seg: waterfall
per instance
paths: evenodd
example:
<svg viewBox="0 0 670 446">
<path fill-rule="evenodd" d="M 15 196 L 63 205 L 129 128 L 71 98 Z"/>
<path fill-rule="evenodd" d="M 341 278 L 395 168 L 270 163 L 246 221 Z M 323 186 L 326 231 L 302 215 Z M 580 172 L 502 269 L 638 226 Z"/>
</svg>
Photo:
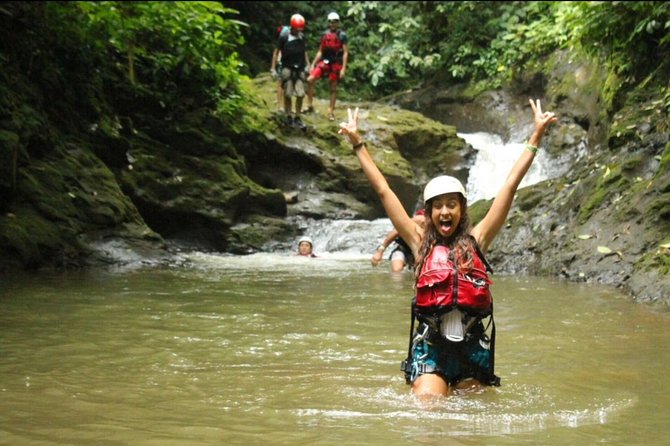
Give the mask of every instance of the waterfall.
<svg viewBox="0 0 670 446">
<path fill-rule="evenodd" d="M 474 163 L 470 169 L 466 189 L 468 201 L 472 203 L 481 199 L 490 199 L 495 197 L 511 169 L 525 149 L 524 143 L 514 142 L 504 143 L 499 135 L 482 132 L 467 134 L 457 134 L 478 151 Z M 520 184 L 519 188 L 529 186 L 550 178 L 548 166 L 549 162 L 545 152 L 539 151 L 528 172 Z"/>
</svg>

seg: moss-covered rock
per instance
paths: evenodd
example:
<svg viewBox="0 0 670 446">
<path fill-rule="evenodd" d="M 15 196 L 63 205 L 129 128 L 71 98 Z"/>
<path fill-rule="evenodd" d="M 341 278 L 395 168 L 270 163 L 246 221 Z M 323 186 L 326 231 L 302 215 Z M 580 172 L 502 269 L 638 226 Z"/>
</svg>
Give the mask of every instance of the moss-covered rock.
<svg viewBox="0 0 670 446">
<path fill-rule="evenodd" d="M 85 257 L 92 252 L 82 241 L 82 235 L 95 232 L 107 235 L 115 234 L 119 237 L 134 235 L 123 229 L 123 225 L 130 223 L 141 226 L 144 232 L 142 237 L 160 241 L 159 237 L 148 229 L 132 203 L 121 191 L 112 172 L 89 151 L 77 148 L 55 150 L 49 157 L 33 161 L 19 170 L 16 191 L 9 206 L 9 211 L 0 217 L 0 236 L 4 252 L 8 253 L 0 263 L 0 270 L 20 266 L 28 267 L 55 266 L 81 266 L 86 263 Z"/>
</svg>

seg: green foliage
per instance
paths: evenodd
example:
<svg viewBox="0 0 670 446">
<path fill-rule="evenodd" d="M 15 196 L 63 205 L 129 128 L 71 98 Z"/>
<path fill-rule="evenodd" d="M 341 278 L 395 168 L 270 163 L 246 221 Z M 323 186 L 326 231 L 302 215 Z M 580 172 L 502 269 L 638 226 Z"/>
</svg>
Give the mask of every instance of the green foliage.
<svg viewBox="0 0 670 446">
<path fill-rule="evenodd" d="M 194 2 L 76 2 L 77 6 L 87 19 L 85 25 L 89 34 L 98 38 L 98 42 L 111 45 L 119 61 L 124 59 L 130 84 L 145 83 L 163 87 L 170 91 L 183 92 L 184 88 L 178 84 L 179 80 L 202 83 L 205 89 L 204 95 L 210 98 L 220 116 L 232 119 L 242 106 L 239 71 L 242 65 L 237 53 L 237 47 L 243 42 L 239 30 L 241 23 L 232 19 L 224 19 L 223 15 L 235 12 L 219 3 L 198 1 Z M 53 4 L 54 8 L 64 7 L 59 4 Z"/>
<path fill-rule="evenodd" d="M 245 44 L 240 47 L 239 51 L 247 65 L 244 69 L 247 74 L 253 75 L 270 70 L 271 56 L 277 42 L 277 31 L 279 27 L 289 24 L 290 18 L 293 14 L 299 13 L 306 19 L 304 34 L 308 41 L 311 58 L 315 55 L 321 31 L 327 26 L 326 15 L 332 10 L 343 12 L 347 8 L 339 3 L 347 2 L 286 1 L 275 2 L 259 1 L 231 1 L 225 3 L 228 8 L 237 11 L 232 16 L 248 25 L 241 28 L 241 33 L 245 40 Z"/>
<path fill-rule="evenodd" d="M 670 4 L 663 2 L 646 1 L 626 2 L 617 1 L 613 2 L 564 2 L 557 17 L 558 21 L 557 26 L 562 26 L 569 31 L 569 42 L 579 47 L 586 52 L 602 58 L 617 75 L 631 76 L 647 74 L 650 66 L 656 66 L 663 62 L 662 57 L 667 50 L 670 39 Z"/>
<path fill-rule="evenodd" d="M 608 71 L 608 77 L 603 93 L 607 105 L 611 108 L 621 107 L 622 93 L 628 91 L 643 82 L 651 86 L 659 86 L 661 96 L 663 87 L 667 90 L 667 80 L 670 70 L 668 51 L 670 40 L 670 4 L 663 2 L 644 1 L 632 2 L 562 2 L 556 18 L 556 26 L 569 30 L 566 45 L 596 57 L 603 62 Z"/>
<path fill-rule="evenodd" d="M 309 2 L 294 2 L 249 2 L 255 10 L 274 14 L 275 22 L 299 10 L 311 24 L 327 10 L 338 10 L 342 19 L 342 28 L 347 31 L 350 41 L 349 88 L 366 97 L 378 97 L 416 86 L 433 76 L 451 82 L 484 81 L 490 86 L 498 86 L 525 70 L 544 68 L 536 65 L 543 56 L 559 48 L 577 49 L 601 58 L 612 71 L 609 97 L 614 98 L 624 82 L 643 78 L 657 67 L 668 63 L 667 51 L 670 40 L 670 2 L 539 2 L 516 1 L 486 2 L 472 1 L 432 2 L 428 1 L 406 2 L 392 1 L 346 2 L 347 8 L 342 8 L 343 2 Z M 253 33 L 249 33 L 250 47 L 255 41 L 254 33 L 263 33 L 263 27 L 255 26 L 257 21 L 267 21 L 267 14 L 243 15 Z M 312 49 L 317 43 L 313 27 L 308 35 Z M 665 68 L 658 72 L 659 79 L 668 73 Z M 269 62 L 271 47 L 264 56 Z"/>
<path fill-rule="evenodd" d="M 357 50 L 360 54 L 351 65 L 351 70 L 365 75 L 374 88 L 382 84 L 394 84 L 393 79 L 404 79 L 417 81 L 416 74 L 422 73 L 434 66 L 440 61 L 440 55 L 428 48 L 427 35 L 421 32 L 422 25 L 422 15 L 408 14 L 405 7 L 392 7 L 401 6 L 400 2 L 355 2 L 347 10 L 347 22 L 350 29 L 349 34 L 357 41 L 361 41 L 362 45 L 357 45 Z"/>
<path fill-rule="evenodd" d="M 195 106 L 207 106 L 230 126 L 239 125 L 238 116 L 243 113 L 247 101 L 244 95 L 242 71 L 243 65 L 237 51 L 243 40 L 239 29 L 244 25 L 230 16 L 236 12 L 218 2 L 20 2 L 6 3 L 2 15 L 0 58 L 11 63 L 16 72 L 25 73 L 44 89 L 44 100 L 53 109 L 64 108 L 51 114 L 62 121 L 73 115 L 64 109 L 74 107 L 94 122 L 118 111 L 112 103 L 123 98 L 141 97 L 149 109 L 156 103 L 169 113 L 180 114 Z"/>
<path fill-rule="evenodd" d="M 605 97 L 613 105 L 622 86 L 650 76 L 663 84 L 666 107 L 670 108 L 667 83 L 670 35 L 670 2 L 530 2 L 524 1 L 398 2 L 319 2 L 315 1 L 261 2 L 111 2 L 14 2 L 5 7 L 5 18 L 26 16 L 24 29 L 7 28 L 1 32 L 4 45 L 16 45 L 3 55 L 3 62 L 13 61 L 15 55 L 20 58 L 21 70 L 39 78 L 51 87 L 45 91 L 45 100 L 58 104 L 50 94 L 64 90 L 63 79 L 85 85 L 91 90 L 73 101 L 88 101 L 80 107 L 104 115 L 104 102 L 99 91 L 110 82 L 98 71 L 111 70 L 127 79 L 129 91 L 148 93 L 165 109 L 178 113 L 185 97 L 210 106 L 230 126 L 244 126 L 248 98 L 243 74 L 268 70 L 278 26 L 286 24 L 293 13 L 305 15 L 310 56 L 314 57 L 327 12 L 337 11 L 342 19 L 341 28 L 349 34 L 350 60 L 342 97 L 376 98 L 414 87 L 434 77 L 450 82 L 473 82 L 493 88 L 529 69 L 544 69 L 535 65 L 541 57 L 559 48 L 578 49 L 602 59 L 610 69 Z M 44 63 L 46 54 L 66 61 L 61 65 Z M 20 47 L 12 38 L 18 31 L 24 33 Z M 240 50 L 253 65 L 249 67 L 241 62 Z"/>
<path fill-rule="evenodd" d="M 491 26 L 498 30 L 496 36 L 489 49 L 485 51 L 476 64 L 484 67 L 486 76 L 493 79 L 493 83 L 497 84 L 518 74 L 562 45 L 568 39 L 563 28 L 555 26 L 554 18 L 558 11 L 560 3 L 556 2 L 512 2 L 501 5 L 499 19 L 492 19 Z"/>
</svg>

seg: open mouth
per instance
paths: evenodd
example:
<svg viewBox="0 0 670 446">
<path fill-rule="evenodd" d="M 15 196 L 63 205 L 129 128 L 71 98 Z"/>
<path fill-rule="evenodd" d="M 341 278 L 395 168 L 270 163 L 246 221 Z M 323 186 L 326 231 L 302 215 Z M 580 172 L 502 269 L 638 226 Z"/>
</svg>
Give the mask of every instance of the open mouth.
<svg viewBox="0 0 670 446">
<path fill-rule="evenodd" d="M 446 233 L 450 232 L 450 231 L 452 227 L 452 221 L 450 220 L 440 220 L 440 228 L 441 232 Z"/>
</svg>

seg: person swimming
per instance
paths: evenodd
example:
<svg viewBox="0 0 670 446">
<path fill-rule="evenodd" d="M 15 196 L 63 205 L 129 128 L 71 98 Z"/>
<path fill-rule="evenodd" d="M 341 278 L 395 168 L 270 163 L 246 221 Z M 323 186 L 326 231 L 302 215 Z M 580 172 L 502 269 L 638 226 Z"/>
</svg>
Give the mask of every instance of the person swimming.
<svg viewBox="0 0 670 446">
<path fill-rule="evenodd" d="M 308 257 L 317 257 L 313 252 L 313 242 L 311 238 L 307 236 L 304 236 L 299 239 L 298 244 L 298 251 L 296 255 Z"/>
</svg>

